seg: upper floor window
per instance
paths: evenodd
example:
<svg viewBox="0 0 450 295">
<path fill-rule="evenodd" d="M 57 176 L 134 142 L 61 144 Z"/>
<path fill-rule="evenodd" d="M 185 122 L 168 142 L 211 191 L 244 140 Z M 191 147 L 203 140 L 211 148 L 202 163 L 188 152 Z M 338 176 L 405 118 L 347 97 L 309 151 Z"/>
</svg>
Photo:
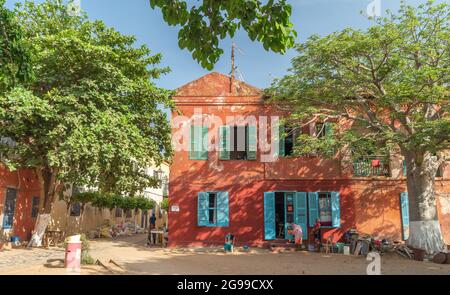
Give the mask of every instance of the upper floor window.
<svg viewBox="0 0 450 295">
<path fill-rule="evenodd" d="M 316 123 L 316 137 L 318 138 L 322 138 L 333 134 L 333 124 L 329 122 L 325 122 L 327 123 Z"/>
<path fill-rule="evenodd" d="M 281 126 L 280 127 L 280 156 L 285 157 L 293 156 L 294 154 L 294 149 L 297 142 L 296 142 L 301 133 L 301 131 L 299 128 L 295 128 L 291 126 L 287 126 L 283 125 Z"/>
<path fill-rule="evenodd" d="M 220 129 L 220 160 L 256 160 L 257 156 L 257 130 L 256 126 L 248 125 L 246 126 L 222 126 Z"/>
</svg>

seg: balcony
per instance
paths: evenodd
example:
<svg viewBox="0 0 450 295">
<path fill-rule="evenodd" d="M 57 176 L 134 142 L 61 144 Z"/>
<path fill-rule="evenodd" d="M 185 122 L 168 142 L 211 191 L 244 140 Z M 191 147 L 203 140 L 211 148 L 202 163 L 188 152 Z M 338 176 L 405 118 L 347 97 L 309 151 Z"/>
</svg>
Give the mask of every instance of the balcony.
<svg viewBox="0 0 450 295">
<path fill-rule="evenodd" d="M 364 157 L 354 161 L 353 166 L 353 172 L 355 177 L 372 177 L 379 176 L 390 177 L 391 174 L 389 157 L 385 156 L 372 156 L 368 157 Z"/>
</svg>

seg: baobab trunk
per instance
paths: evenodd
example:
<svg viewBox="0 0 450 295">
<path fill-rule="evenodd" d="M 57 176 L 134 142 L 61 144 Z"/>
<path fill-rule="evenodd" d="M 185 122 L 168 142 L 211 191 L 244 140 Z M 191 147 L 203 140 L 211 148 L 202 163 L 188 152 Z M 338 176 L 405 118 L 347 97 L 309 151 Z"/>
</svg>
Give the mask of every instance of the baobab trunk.
<svg viewBox="0 0 450 295">
<path fill-rule="evenodd" d="M 446 250 L 445 243 L 442 234 L 438 216 L 436 200 L 435 179 L 439 164 L 437 157 L 433 156 L 429 153 L 410 152 L 406 152 L 405 156 L 407 164 L 407 184 L 410 208 L 410 233 L 407 242 L 408 246 L 418 249 L 425 250 L 427 254 L 433 254 Z"/>
</svg>

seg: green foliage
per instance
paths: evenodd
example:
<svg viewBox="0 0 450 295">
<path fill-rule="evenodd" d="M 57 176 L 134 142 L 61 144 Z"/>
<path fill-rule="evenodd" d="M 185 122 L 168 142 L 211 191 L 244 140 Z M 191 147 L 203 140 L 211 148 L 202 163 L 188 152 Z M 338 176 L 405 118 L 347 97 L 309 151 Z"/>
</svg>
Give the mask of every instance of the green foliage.
<svg viewBox="0 0 450 295">
<path fill-rule="evenodd" d="M 98 192 L 86 192 L 84 193 L 80 193 L 73 195 L 70 201 L 73 202 L 78 202 L 82 204 L 86 204 L 90 203 L 93 207 L 101 209 L 109 209 L 120 208 L 125 210 L 129 210 L 140 209 L 144 211 L 150 210 L 155 207 L 155 203 L 153 200 L 146 198 L 142 196 L 134 197 L 127 197 L 115 194 Z"/>
<path fill-rule="evenodd" d="M 162 209 L 166 211 L 170 210 L 169 209 L 169 200 L 168 198 L 164 198 L 163 201 L 162 201 L 160 206 L 161 208 Z"/>
<path fill-rule="evenodd" d="M 376 24 L 365 31 L 346 29 L 324 37 L 314 36 L 303 44 L 297 46 L 298 56 L 293 59 L 289 75 L 275 81 L 267 92 L 277 104 L 292 113 L 291 120 L 298 123 L 303 123 L 315 117 L 320 122 L 339 122 L 333 135 L 319 138 L 304 135 L 300 139 L 303 145 L 296 151 L 304 154 L 316 149 L 323 155 L 334 155 L 330 151 L 346 147 L 358 155 L 375 152 L 386 153 L 394 147 L 400 147 L 403 152 L 412 152 L 418 155 L 432 153 L 449 148 L 450 124 L 449 116 L 450 50 L 450 25 L 450 6 L 444 3 L 438 4 L 431 1 L 416 8 L 402 4 L 398 15 L 389 14 L 387 18 L 376 19 Z"/>
<path fill-rule="evenodd" d="M 13 12 L 5 8 L 5 0 L 0 0 L 0 94 L 15 86 L 20 83 L 25 83 L 32 79 L 33 75 L 31 70 L 30 61 L 30 55 L 27 47 L 24 41 L 23 30 Z"/>
<path fill-rule="evenodd" d="M 157 87 L 152 83 L 169 69 L 156 67 L 162 58 L 160 54 L 152 55 L 147 46 L 136 46 L 136 37 L 124 35 L 98 21 L 89 21 L 86 15 L 72 16 L 67 13 L 67 8 L 61 1 L 48 0 L 39 4 L 29 1 L 18 5 L 15 12 L 24 30 L 24 41 L 31 52 L 36 79 L 28 85 L 19 86 L 0 96 L 0 134 L 16 141 L 15 147 L 0 145 L 0 151 L 4 156 L 4 162 L 12 169 L 26 167 L 49 173 L 49 177 L 55 173 L 58 184 L 76 183 L 81 186 L 97 187 L 99 191 L 106 193 L 133 195 L 147 187 L 155 187 L 158 181 L 144 172 L 150 162 L 158 165 L 172 155 L 171 131 L 167 116 L 160 106 L 172 107 L 171 92 Z M 108 201 L 102 200 L 104 206 L 108 206 Z"/>
<path fill-rule="evenodd" d="M 72 202 L 78 202 L 82 204 L 86 204 L 91 203 L 95 201 L 98 195 L 98 193 L 92 192 L 87 192 L 83 193 L 79 193 L 72 196 Z"/>
<path fill-rule="evenodd" d="M 136 198 L 136 208 L 140 209 L 144 211 L 147 211 L 151 209 L 155 208 L 155 202 L 152 200 L 141 196 Z"/>
<path fill-rule="evenodd" d="M 93 207 L 101 209 L 107 209 L 111 210 L 115 208 L 116 207 L 115 200 L 115 199 L 111 193 L 100 193 L 96 192 L 94 198 L 91 203 Z"/>
<path fill-rule="evenodd" d="M 91 257 L 89 252 L 90 250 L 90 246 L 89 241 L 86 235 L 84 234 L 82 234 L 80 239 L 82 243 L 81 262 L 82 265 L 93 265 L 95 262 L 94 258 Z"/>
<path fill-rule="evenodd" d="M 251 40 L 261 42 L 265 49 L 284 54 L 286 50 L 294 45 L 296 33 L 290 20 L 293 8 L 283 0 L 270 0 L 265 3 L 258 0 L 204 0 L 198 5 L 188 5 L 188 1 L 177 0 L 173 1 L 159 0 L 150 0 L 151 8 L 160 7 L 165 22 L 172 26 L 181 26 L 178 36 L 180 49 L 187 49 L 192 53 L 192 57 L 196 60 L 205 68 L 211 70 L 224 51 L 219 47 L 219 42 L 228 36 L 232 38 L 238 29 L 244 29 Z"/>
</svg>

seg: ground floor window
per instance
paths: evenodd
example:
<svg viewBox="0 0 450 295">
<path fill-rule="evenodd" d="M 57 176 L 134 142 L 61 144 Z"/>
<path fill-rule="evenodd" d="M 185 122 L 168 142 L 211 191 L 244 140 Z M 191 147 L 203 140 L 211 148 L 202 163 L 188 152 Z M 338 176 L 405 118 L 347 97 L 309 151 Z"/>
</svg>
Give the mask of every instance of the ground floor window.
<svg viewBox="0 0 450 295">
<path fill-rule="evenodd" d="M 72 204 L 71 205 L 70 212 L 70 216 L 75 217 L 79 217 L 81 214 L 81 203 L 77 202 L 76 202 Z"/>
<path fill-rule="evenodd" d="M 32 202 L 31 216 L 32 218 L 36 218 L 38 216 L 39 210 L 39 206 L 40 198 L 38 197 L 33 197 Z"/>
<path fill-rule="evenodd" d="M 200 192 L 198 195 L 198 225 L 200 226 L 221 227 L 225 227 L 229 226 L 229 196 L 227 192 Z"/>
<path fill-rule="evenodd" d="M 319 193 L 318 199 L 319 201 L 319 217 L 322 226 L 332 226 L 332 212 L 331 197 L 331 193 Z"/>
</svg>

